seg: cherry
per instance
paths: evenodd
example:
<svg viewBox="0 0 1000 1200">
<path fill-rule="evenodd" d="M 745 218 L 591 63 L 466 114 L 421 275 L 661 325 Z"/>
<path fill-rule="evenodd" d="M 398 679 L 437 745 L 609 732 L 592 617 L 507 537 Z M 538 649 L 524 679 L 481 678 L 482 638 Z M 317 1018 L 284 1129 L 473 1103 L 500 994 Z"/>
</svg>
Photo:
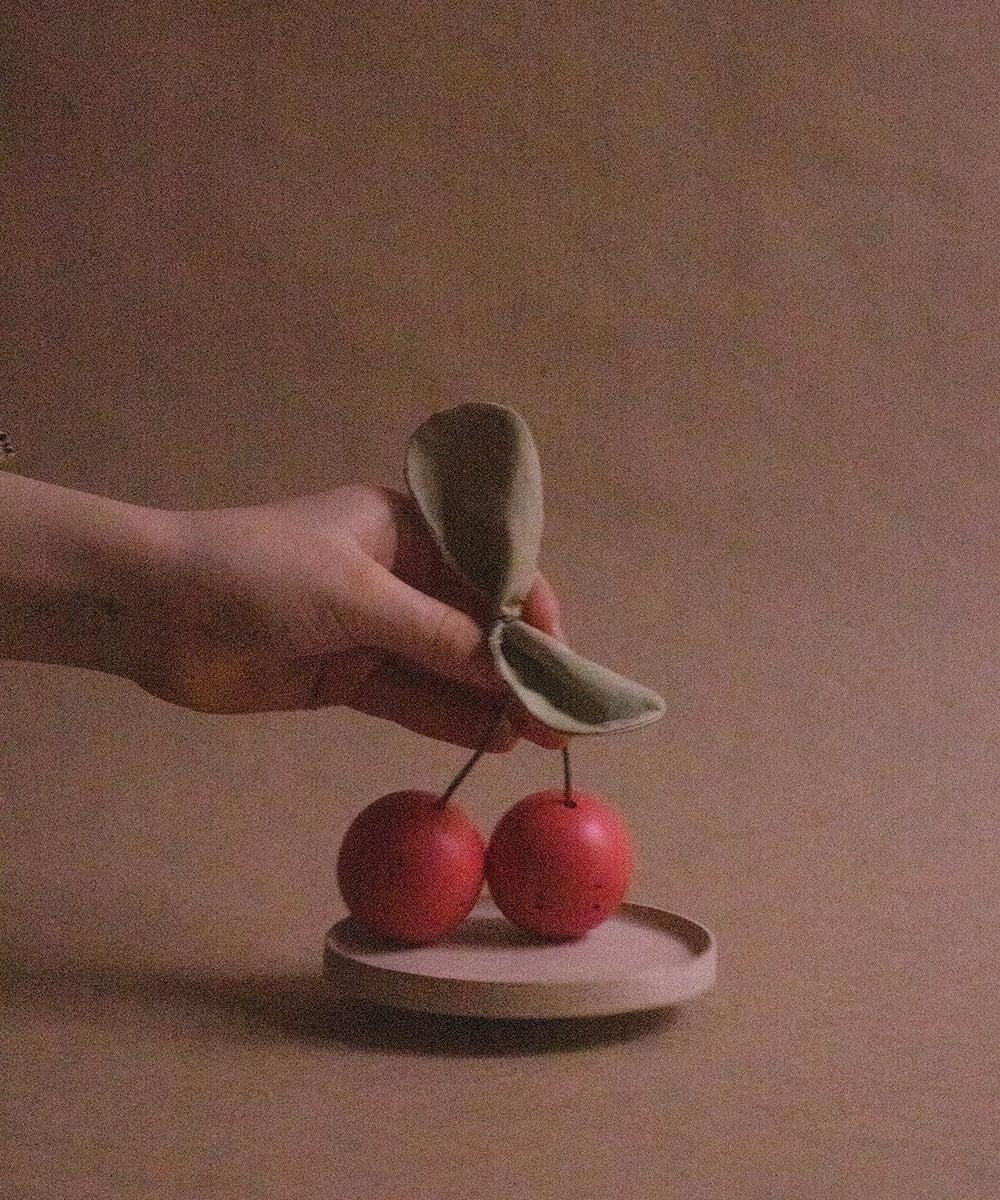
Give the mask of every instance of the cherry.
<svg viewBox="0 0 1000 1200">
<path fill-rule="evenodd" d="M 530 794 L 507 811 L 496 826 L 486 851 L 485 876 L 494 902 L 508 920 L 527 931 L 551 939 L 577 938 L 601 923 L 619 908 L 629 887 L 633 863 L 631 839 L 625 822 L 616 810 L 600 798 L 567 787 Z"/>
<path fill-rule="evenodd" d="M 341 845 L 337 865 L 337 882 L 351 916 L 371 929 L 401 944 L 422 945 L 435 941 L 461 924 L 472 908 L 481 891 L 484 874 L 484 844 L 482 836 L 463 811 L 443 797 L 420 791 L 401 791 L 381 797 L 361 811 L 348 828 Z"/>
</svg>

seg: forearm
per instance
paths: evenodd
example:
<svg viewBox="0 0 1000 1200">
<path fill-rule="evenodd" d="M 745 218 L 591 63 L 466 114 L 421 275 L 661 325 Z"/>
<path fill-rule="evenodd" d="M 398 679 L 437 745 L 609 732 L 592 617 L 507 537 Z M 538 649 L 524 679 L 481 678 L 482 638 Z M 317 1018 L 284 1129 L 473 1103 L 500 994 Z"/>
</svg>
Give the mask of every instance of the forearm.
<svg viewBox="0 0 1000 1200">
<path fill-rule="evenodd" d="M 172 515 L 3 472 L 0 476 L 0 658 L 56 663 L 121 673 L 122 630 L 148 606 L 170 573 L 172 557 Z"/>
</svg>

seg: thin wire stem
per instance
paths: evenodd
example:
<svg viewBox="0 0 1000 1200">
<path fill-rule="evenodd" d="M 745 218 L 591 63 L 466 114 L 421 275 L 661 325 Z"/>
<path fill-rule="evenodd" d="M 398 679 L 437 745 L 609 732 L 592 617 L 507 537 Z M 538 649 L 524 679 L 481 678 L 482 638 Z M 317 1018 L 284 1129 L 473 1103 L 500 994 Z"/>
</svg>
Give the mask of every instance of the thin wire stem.
<svg viewBox="0 0 1000 1200">
<path fill-rule="evenodd" d="M 493 735 L 500 725 L 506 714 L 507 706 L 502 705 L 487 729 L 480 744 L 473 754 L 456 776 L 442 795 L 438 803 L 440 807 L 444 806 L 478 761 L 485 752 Z"/>
<path fill-rule="evenodd" d="M 564 747 L 562 751 L 564 787 L 565 803 L 567 807 L 575 807 L 576 803 L 572 796 L 570 762 L 569 751 L 568 747 Z"/>
</svg>

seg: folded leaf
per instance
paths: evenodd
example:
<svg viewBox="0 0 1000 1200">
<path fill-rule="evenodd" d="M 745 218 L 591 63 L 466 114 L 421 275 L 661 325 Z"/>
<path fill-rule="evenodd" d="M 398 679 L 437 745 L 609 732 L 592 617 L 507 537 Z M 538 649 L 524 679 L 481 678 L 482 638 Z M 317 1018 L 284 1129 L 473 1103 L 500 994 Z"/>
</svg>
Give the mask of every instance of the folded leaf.
<svg viewBox="0 0 1000 1200">
<path fill-rule="evenodd" d="M 571 734 L 598 734 L 627 731 L 654 721 L 665 712 L 664 702 L 654 692 L 572 652 L 562 643 L 519 620 L 520 608 L 535 575 L 543 521 L 541 474 L 536 446 L 526 423 L 514 410 L 490 404 L 466 404 L 432 416 L 414 434 L 407 450 L 406 475 L 409 487 L 443 556 L 492 603 L 490 649 L 499 672 L 524 706 L 548 727 Z"/>
<path fill-rule="evenodd" d="M 505 619 L 497 623 L 489 637 L 490 650 L 499 671 L 528 711 L 549 727 L 570 734 L 600 734 L 626 731 L 648 724 L 663 715 L 666 705 L 656 693 L 576 654 L 557 640 L 517 619 Z"/>
<path fill-rule="evenodd" d="M 493 603 L 494 613 L 517 614 L 535 575 L 543 522 L 541 474 L 536 446 L 524 418 L 509 409 L 489 404 L 466 404 L 432 416 L 414 433 L 407 451 L 406 474 L 409 487 L 439 548 L 447 559 Z"/>
</svg>

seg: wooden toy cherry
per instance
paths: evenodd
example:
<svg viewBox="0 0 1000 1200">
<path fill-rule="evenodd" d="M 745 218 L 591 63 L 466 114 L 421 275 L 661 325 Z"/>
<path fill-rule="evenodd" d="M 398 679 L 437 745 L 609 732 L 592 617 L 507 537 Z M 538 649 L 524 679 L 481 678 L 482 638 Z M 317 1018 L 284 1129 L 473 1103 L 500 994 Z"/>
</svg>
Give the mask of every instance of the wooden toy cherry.
<svg viewBox="0 0 1000 1200">
<path fill-rule="evenodd" d="M 572 789 L 568 750 L 563 750 L 564 788 L 536 792 L 524 798 L 505 813 L 491 835 L 486 854 L 485 876 L 493 902 L 510 922 L 543 938 L 559 940 L 580 937 L 603 922 L 620 908 L 630 886 L 634 857 L 629 829 L 619 812 L 600 797 Z"/>
<path fill-rule="evenodd" d="M 632 845 L 626 825 L 616 810 L 597 797 L 575 790 L 569 800 L 560 789 L 533 793 L 508 810 L 499 822 L 487 847 L 485 873 L 491 896 L 503 915 L 517 926 L 547 939 L 578 938 L 603 922 L 621 907 L 631 880 L 633 861 Z"/>
<path fill-rule="evenodd" d="M 371 929 L 400 944 L 419 945 L 435 942 L 463 922 L 479 897 L 484 877 L 484 844 L 482 836 L 462 810 L 444 797 L 421 791 L 400 791 L 381 797 L 361 811 L 348 828 L 340 847 L 336 879 L 351 916 Z"/>
</svg>

